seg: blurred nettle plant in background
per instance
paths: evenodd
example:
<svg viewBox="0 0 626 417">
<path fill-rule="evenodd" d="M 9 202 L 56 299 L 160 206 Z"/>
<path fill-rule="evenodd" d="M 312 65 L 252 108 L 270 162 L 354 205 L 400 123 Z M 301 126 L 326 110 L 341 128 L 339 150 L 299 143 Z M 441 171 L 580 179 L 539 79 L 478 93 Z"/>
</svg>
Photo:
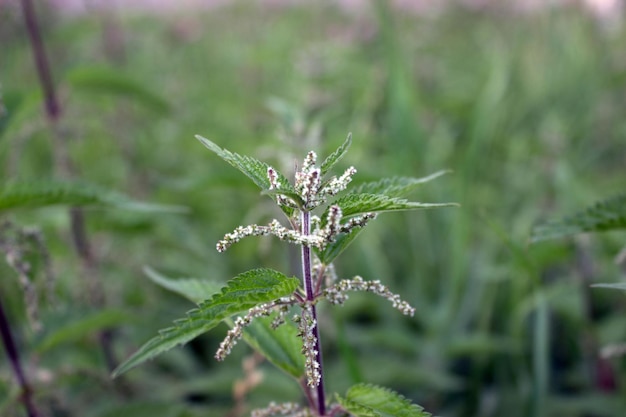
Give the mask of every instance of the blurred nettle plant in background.
<svg viewBox="0 0 626 417">
<path fill-rule="evenodd" d="M 367 281 L 359 276 L 349 279 L 338 279 L 332 262 L 380 212 L 455 206 L 453 203 L 433 204 L 408 201 L 404 197 L 416 187 L 445 173 L 441 171 L 425 178 L 396 177 L 363 184 L 347 194 L 329 201 L 345 190 L 357 171 L 351 166 L 340 176 L 329 176 L 330 170 L 345 154 L 351 143 L 351 136 L 333 153 L 319 165 L 315 151 L 309 151 L 295 176 L 294 186 L 276 169 L 253 158 L 232 153 L 204 138 L 197 136 L 205 146 L 246 175 L 276 202 L 288 219 L 289 227 L 285 227 L 276 218 L 266 225 L 239 226 L 217 243 L 217 251 L 222 252 L 245 237 L 271 235 L 301 247 L 301 280 L 271 269 L 262 268 L 244 272 L 230 281 L 218 292 L 211 291 L 207 286 L 196 286 L 190 298 L 203 299 L 195 309 L 146 344 L 115 371 L 116 376 L 178 345 L 186 343 L 225 321 L 232 326 L 215 355 L 217 360 L 223 360 L 242 337 L 273 363 L 298 380 L 308 402 L 303 406 L 293 403 L 270 403 L 268 407 L 252 411 L 252 417 L 265 417 L 277 415 L 302 416 L 426 416 L 430 415 L 394 391 L 371 385 L 358 384 L 349 389 L 345 396 L 336 395 L 333 401 L 328 401 L 324 387 L 324 372 L 317 309 L 318 303 L 342 304 L 348 299 L 348 291 L 369 291 L 388 300 L 403 314 L 413 316 L 415 309 L 379 281 Z M 168 282 L 170 289 L 189 294 L 189 290 Z M 198 294 L 197 288 L 207 289 L 204 294 Z M 316 209 L 323 212 L 319 215 L 313 214 Z"/>
</svg>

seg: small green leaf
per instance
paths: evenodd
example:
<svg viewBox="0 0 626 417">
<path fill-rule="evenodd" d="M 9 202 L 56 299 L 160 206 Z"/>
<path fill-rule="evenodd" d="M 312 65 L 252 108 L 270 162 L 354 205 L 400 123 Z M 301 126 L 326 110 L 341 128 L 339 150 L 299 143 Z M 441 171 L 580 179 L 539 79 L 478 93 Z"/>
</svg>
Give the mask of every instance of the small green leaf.
<svg viewBox="0 0 626 417">
<path fill-rule="evenodd" d="M 339 398 L 340 403 L 344 409 L 356 417 L 429 417 L 432 415 L 424 411 L 422 407 L 412 403 L 401 395 L 391 390 L 373 385 L 363 384 L 359 384 L 350 388 L 347 393 L 345 399 Z"/>
<path fill-rule="evenodd" d="M 244 332 L 244 339 L 248 344 L 261 353 L 272 363 L 283 371 L 297 379 L 303 376 L 305 366 L 303 354 L 301 352 L 302 346 L 301 339 L 297 336 L 298 330 L 292 322 L 288 321 L 275 329 L 271 328 L 272 318 L 256 318 Z"/>
<path fill-rule="evenodd" d="M 162 275 L 146 265 L 143 269 L 144 273 L 155 283 L 166 289 L 183 296 L 188 299 L 197 304 L 210 298 L 221 289 L 222 285 L 218 283 L 204 279 L 190 278 L 183 278 L 173 279 Z"/>
<path fill-rule="evenodd" d="M 442 170 L 428 176 L 420 178 L 404 177 L 385 178 L 377 181 L 360 184 L 351 191 L 351 194 L 360 194 L 364 193 L 369 194 L 382 194 L 391 197 L 404 197 L 419 186 L 453 171 L 446 170 Z"/>
<path fill-rule="evenodd" d="M 324 175 L 333 168 L 333 167 L 345 154 L 348 150 L 352 142 L 352 133 L 349 133 L 346 139 L 342 145 L 324 160 L 320 168 L 322 176 Z"/>
<path fill-rule="evenodd" d="M 167 113 L 170 107 L 167 101 L 133 79 L 123 74 L 117 69 L 101 67 L 91 67 L 87 68 L 77 68 L 68 73 L 66 78 L 70 86 L 79 91 L 101 94 L 107 94 L 121 96 L 134 100 L 159 113 Z"/>
<path fill-rule="evenodd" d="M 229 151 L 220 147 L 211 141 L 197 134 L 196 137 L 202 144 L 231 165 L 236 168 L 249 178 L 259 187 L 264 191 L 269 193 L 270 184 L 267 172 L 269 165 L 252 157 L 240 155 Z M 285 195 L 297 195 L 297 193 L 289 181 L 280 172 L 276 171 L 278 180 Z M 281 206 L 281 208 L 289 218 L 293 212 L 292 208 Z"/>
<path fill-rule="evenodd" d="M 329 264 L 346 249 L 364 228 L 354 228 L 348 233 L 343 233 L 339 234 L 335 237 L 334 241 L 327 244 L 322 251 L 314 248 L 316 254 L 321 262 L 327 265 Z"/>
<path fill-rule="evenodd" d="M 600 284 L 595 284 L 591 285 L 592 287 L 599 288 L 605 288 L 621 290 L 626 291 L 626 283 L 616 283 L 614 284 L 602 283 Z"/>
<path fill-rule="evenodd" d="M 261 192 L 261 194 L 270 196 L 274 197 L 279 195 L 287 197 L 294 201 L 300 208 L 305 204 L 300 195 L 295 192 L 288 191 L 281 189 L 273 189 L 271 190 L 265 190 Z"/>
<path fill-rule="evenodd" d="M 298 286 L 299 280 L 294 277 L 289 278 L 279 272 L 269 269 L 255 269 L 241 274 L 229 281 L 224 288 L 210 299 L 201 303 L 197 308 L 187 313 L 187 317 L 174 321 L 174 326 L 160 331 L 159 335 L 149 341 L 113 372 L 113 378 L 148 360 L 153 358 L 179 345 L 184 344 L 215 327 L 223 320 L 235 314 L 246 311 L 259 304 L 270 302 L 293 293 Z"/>
<path fill-rule="evenodd" d="M 531 241 L 532 243 L 544 240 L 558 238 L 586 232 L 596 232 L 626 229 L 626 194 L 619 195 L 597 203 L 572 216 L 559 220 L 543 223 L 534 227 L 531 234 Z"/>
<path fill-rule="evenodd" d="M 121 194 L 95 186 L 91 184 L 82 183 L 52 182 L 44 181 L 42 182 L 13 182 L 0 185 L 0 212 L 14 209 L 35 208 L 57 205 L 84 206 L 96 205 L 103 206 L 110 206 L 115 208 L 138 211 L 186 212 L 186 208 L 179 206 L 171 206 L 137 202 Z"/>
<path fill-rule="evenodd" d="M 381 194 L 373 194 L 363 193 L 361 194 L 348 194 L 339 198 L 332 203 L 341 207 L 344 218 L 355 216 L 361 214 L 372 212 L 398 211 L 403 210 L 424 209 L 428 209 L 444 207 L 459 206 L 455 203 L 426 203 L 412 202 L 405 199 L 395 197 L 391 197 Z M 326 221 L 329 209 L 328 208 L 322 217 L 322 222 Z"/>
</svg>

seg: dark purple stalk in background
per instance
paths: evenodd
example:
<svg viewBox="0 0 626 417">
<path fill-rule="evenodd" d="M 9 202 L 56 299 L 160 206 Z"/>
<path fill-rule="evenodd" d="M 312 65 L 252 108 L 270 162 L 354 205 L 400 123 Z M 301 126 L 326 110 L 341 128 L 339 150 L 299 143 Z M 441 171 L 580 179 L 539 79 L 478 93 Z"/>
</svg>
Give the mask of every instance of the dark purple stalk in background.
<svg viewBox="0 0 626 417">
<path fill-rule="evenodd" d="M 316 360 L 319 363 L 320 381 L 317 387 L 317 411 L 320 416 L 326 416 L 325 405 L 325 396 L 323 378 L 323 370 L 321 345 L 319 331 L 319 326 L 317 322 L 316 304 L 311 303 L 311 311 L 313 320 L 315 320 L 315 326 L 313 329 L 313 334 L 316 338 L 315 349 L 317 351 Z M 311 250 L 309 245 L 302 245 L 302 261 L 303 277 L 307 301 L 312 302 L 315 297 L 312 280 L 311 255 Z M 310 234 L 310 212 L 303 209 L 301 219 L 301 233 L 304 237 Z"/>
<path fill-rule="evenodd" d="M 54 122 L 57 121 L 61 114 L 61 108 L 55 94 L 54 85 L 45 50 L 39 29 L 32 0 L 22 0 L 22 6 L 26 28 L 31 44 L 35 62 L 43 91 L 45 100 L 46 112 L 49 119 Z"/>
<path fill-rule="evenodd" d="M 40 84 L 44 94 L 46 115 L 50 123 L 53 136 L 61 139 L 58 126 L 62 113 L 62 108 L 56 93 L 49 62 L 39 28 L 36 14 L 32 0 L 22 0 L 21 3 L 26 27 Z M 93 299 L 93 304 L 99 306 L 104 303 L 102 290 L 97 277 L 97 263 L 86 231 L 84 214 L 81 208 L 73 207 L 69 211 L 72 238 L 75 249 L 82 262 L 85 275 L 90 282 L 88 290 Z M 56 158 L 56 167 L 65 178 L 71 178 L 75 170 L 69 157 L 65 144 L 61 143 L 54 147 L 57 153 Z M 113 355 L 111 331 L 105 330 L 100 333 L 99 337 L 107 367 L 112 371 L 117 365 Z"/>
<path fill-rule="evenodd" d="M 1 299 L 0 300 L 0 332 L 5 349 L 13 370 L 22 392 L 20 396 L 29 417 L 38 417 L 39 415 L 32 400 L 32 391 L 26 379 L 25 373 L 22 368 L 19 356 L 19 352 L 16 346 L 6 314 L 5 314 Z"/>
</svg>

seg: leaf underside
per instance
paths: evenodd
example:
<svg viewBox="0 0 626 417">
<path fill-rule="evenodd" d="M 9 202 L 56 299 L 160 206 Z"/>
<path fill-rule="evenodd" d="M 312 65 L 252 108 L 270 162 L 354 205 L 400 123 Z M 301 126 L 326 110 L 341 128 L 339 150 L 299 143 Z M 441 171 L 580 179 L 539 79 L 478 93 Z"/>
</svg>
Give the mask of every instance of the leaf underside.
<svg viewBox="0 0 626 417">
<path fill-rule="evenodd" d="M 401 395 L 389 389 L 367 384 L 359 384 L 350 388 L 346 394 L 346 398 L 339 398 L 339 401 L 343 408 L 355 417 L 431 417 L 431 414 L 424 411 L 422 407 L 412 403 Z"/>
<path fill-rule="evenodd" d="M 363 228 L 354 228 L 348 233 L 341 233 L 336 236 L 333 242 L 326 245 L 322 251 L 314 248 L 314 250 L 320 261 L 324 264 L 328 265 L 351 244 L 354 239 L 365 229 Z"/>
<path fill-rule="evenodd" d="M 280 272 L 269 269 L 262 268 L 245 272 L 228 281 L 223 289 L 208 300 L 202 303 L 195 309 L 188 312 L 186 317 L 174 322 L 174 326 L 161 330 L 158 335 L 145 344 L 113 372 L 113 378 L 148 360 L 153 358 L 177 346 L 182 345 L 217 326 L 220 322 L 235 314 L 243 312 L 261 303 L 267 303 L 292 294 L 298 286 L 299 280 L 294 277 L 287 277 Z"/>
<path fill-rule="evenodd" d="M 540 224 L 534 227 L 531 234 L 531 241 L 532 243 L 544 240 L 558 238 L 586 232 L 600 232 L 626 229 L 626 193 L 598 202 L 578 213 L 560 220 L 553 221 Z"/>
<path fill-rule="evenodd" d="M 305 363 L 304 356 L 301 352 L 302 346 L 301 340 L 298 336 L 298 328 L 289 320 L 276 329 L 271 328 L 272 318 L 262 317 L 254 320 L 244 331 L 244 340 L 252 347 L 258 351 L 277 367 L 293 377 L 298 379 L 304 375 Z"/>
</svg>

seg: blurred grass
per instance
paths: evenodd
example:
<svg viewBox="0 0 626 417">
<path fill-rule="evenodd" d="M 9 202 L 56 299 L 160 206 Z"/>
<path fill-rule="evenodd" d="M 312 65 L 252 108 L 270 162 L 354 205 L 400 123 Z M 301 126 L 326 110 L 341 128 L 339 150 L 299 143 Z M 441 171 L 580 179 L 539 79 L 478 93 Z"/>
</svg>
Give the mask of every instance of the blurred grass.
<svg viewBox="0 0 626 417">
<path fill-rule="evenodd" d="M 192 137 L 198 133 L 233 151 L 267 160 L 289 172 L 310 146 L 325 156 L 353 131 L 354 145 L 342 164 L 359 168 L 355 181 L 395 175 L 422 176 L 447 167 L 455 172 L 420 189 L 418 201 L 459 201 L 461 209 L 380 216 L 336 265 L 342 274 L 382 280 L 417 307 L 416 319 L 405 319 L 371 296 L 353 296 L 344 308 L 322 312 L 329 388 L 340 392 L 357 379 L 391 386 L 441 416 L 615 416 L 624 411 L 624 362 L 619 358 L 600 363 L 597 358 L 599 346 L 626 340 L 623 297 L 589 289 L 580 260 L 590 258 L 594 283 L 623 280 L 623 271 L 611 260 L 625 241 L 620 233 L 527 246 L 528 235 L 535 221 L 574 211 L 600 198 L 623 191 L 626 130 L 624 110 L 626 30 L 608 28 L 576 7 L 549 9 L 529 16 L 491 8 L 480 11 L 453 8 L 438 16 L 417 16 L 391 9 L 382 0 L 349 14 L 326 4 L 264 9 L 242 2 L 208 12 L 157 17 L 93 14 L 72 19 L 46 14 L 45 37 L 65 109 L 63 124 L 68 149 L 83 179 L 151 202 L 189 206 L 189 215 L 151 215 L 110 211 L 88 212 L 90 234 L 97 246 L 108 304 L 142 317 L 143 325 L 132 323 L 117 330 L 120 358 L 191 307 L 154 286 L 140 271 L 145 264 L 180 275 L 224 280 L 259 265 L 290 270 L 289 251 L 269 240 L 243 242 L 221 257 L 215 253 L 214 243 L 238 224 L 262 221 L 278 213 L 247 179 L 214 158 Z M 53 415 L 115 415 L 109 400 L 134 413 L 142 402 L 151 411 L 165 399 L 194 405 L 160 410 L 161 415 L 200 415 L 206 410 L 223 415 L 233 404 L 229 385 L 242 375 L 240 360 L 248 352 L 241 346 L 227 362 L 218 364 L 211 357 L 222 336 L 218 331 L 129 375 L 131 395 L 124 398 L 109 381 L 92 339 L 69 343 L 39 358 L 55 382 L 38 381 L 42 400 L 55 404 Z M 3 48 L 1 86 L 7 113 L 0 118 L 0 180 L 49 178 L 53 174 L 51 137 L 41 113 L 37 83 L 19 16 L 3 9 L 7 29 L 1 31 Z M 37 224 L 45 230 L 58 278 L 59 307 L 69 315 L 87 300 L 76 260 L 68 244 L 67 220 L 59 209 L 19 213 L 12 218 L 21 224 Z M 268 369 L 265 383 L 251 394 L 252 405 L 295 398 L 285 395 L 287 384 Z M 32 346 L 18 287 L 5 278 L 0 289 L 9 296 L 12 318 L 23 325 L 23 348 Z M 98 88 L 79 88 L 75 74 L 106 74 Z M 83 372 L 102 382 L 85 389 L 73 374 Z M 0 367 L 0 392 L 10 392 L 7 366 Z M 616 382 L 608 385 L 599 382 L 598 373 Z M 13 276 L 2 264 L 2 277 Z"/>
</svg>

